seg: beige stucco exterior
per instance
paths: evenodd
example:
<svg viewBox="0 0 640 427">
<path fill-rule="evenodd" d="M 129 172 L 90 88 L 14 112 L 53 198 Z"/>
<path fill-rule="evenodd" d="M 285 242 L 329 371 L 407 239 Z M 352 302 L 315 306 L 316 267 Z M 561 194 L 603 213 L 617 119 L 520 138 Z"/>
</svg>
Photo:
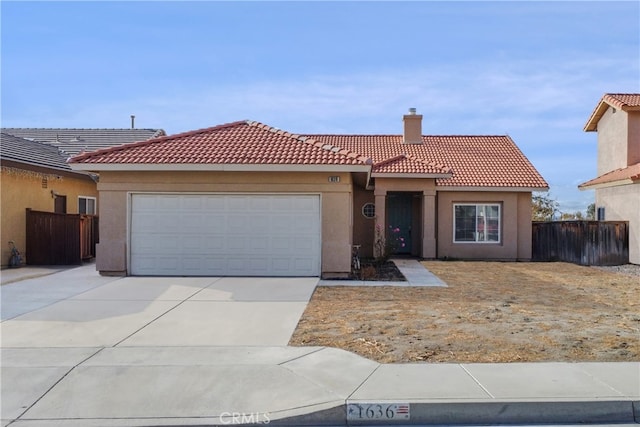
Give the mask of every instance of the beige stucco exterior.
<svg viewBox="0 0 640 427">
<path fill-rule="evenodd" d="M 415 197 L 412 212 L 412 227 L 420 237 L 414 240 L 411 255 L 423 258 L 488 259 L 503 260 L 530 260 L 532 252 L 531 192 L 460 190 L 438 191 L 434 179 L 387 179 L 377 178 L 374 192 L 355 187 L 354 193 L 354 243 L 362 245 L 361 253 L 365 256 L 374 256 L 375 224 L 381 224 L 385 230 L 388 225 L 386 209 L 386 196 L 392 192 L 409 192 Z M 454 243 L 453 230 L 454 207 L 455 203 L 497 203 L 501 205 L 501 239 L 499 243 Z M 367 219 L 362 214 L 362 208 L 365 203 L 376 203 L 376 219 Z"/>
<path fill-rule="evenodd" d="M 478 192 L 447 191 L 438 193 L 438 246 L 438 258 L 473 259 L 506 260 L 530 260 L 532 251 L 531 243 L 532 235 L 531 212 L 531 193 L 519 192 Z M 458 203 L 482 203 L 501 204 L 501 238 L 499 243 L 454 243 L 454 230 L 453 226 L 454 206 Z"/>
<path fill-rule="evenodd" d="M 531 192 L 436 191 L 435 179 L 423 178 L 376 178 L 375 190 L 356 185 L 351 173 L 299 172 L 203 172 L 194 171 L 176 172 L 151 171 L 147 172 L 114 172 L 102 171 L 99 186 L 101 204 L 99 209 L 101 241 L 97 246 L 96 268 L 103 274 L 128 275 L 130 199 L 132 194 L 149 193 L 258 194 L 262 193 L 319 194 L 321 198 L 322 231 L 321 268 L 323 277 L 347 277 L 350 272 L 350 253 L 352 244 L 361 245 L 361 256 L 374 256 L 375 224 L 387 225 L 386 216 L 387 194 L 404 192 L 412 194 L 412 228 L 416 232 L 410 254 L 422 258 L 440 258 L 526 260 L 531 259 Z M 502 238 L 500 244 L 465 244 L 453 243 L 453 206 L 455 202 L 500 203 L 502 207 Z M 376 217 L 372 219 L 363 217 L 362 208 L 366 203 L 376 203 Z M 339 176 L 339 182 L 329 182 L 329 176 Z"/>
<path fill-rule="evenodd" d="M 606 111 L 600 119 L 597 126 L 598 138 L 598 154 L 597 171 L 598 175 L 602 175 L 608 172 L 640 162 L 640 112 L 634 111 L 623 111 L 610 107 Z"/>
<path fill-rule="evenodd" d="M 392 208 L 387 197 L 391 194 L 408 194 L 411 198 L 412 244 L 410 255 L 428 259 L 441 258 L 513 260 L 529 260 L 531 256 L 531 192 L 510 190 L 482 191 L 475 189 L 438 189 L 434 178 L 388 178 L 378 177 L 366 188 L 365 174 L 356 172 L 182 171 L 101 171 L 98 187 L 100 194 L 100 242 L 97 246 L 96 267 L 102 274 L 119 275 L 129 274 L 129 230 L 131 196 L 135 194 L 171 193 L 180 194 L 319 194 L 321 202 L 321 275 L 326 278 L 347 277 L 351 271 L 351 244 L 361 245 L 361 256 L 373 257 L 376 224 L 387 227 L 387 210 Z M 458 202 L 473 203 L 499 203 L 501 207 L 501 239 L 499 243 L 484 243 L 462 244 L 453 242 L 453 205 Z M 375 203 L 376 218 L 366 218 L 361 211 L 365 203 Z M 338 183 L 328 178 L 339 176 Z"/>
<path fill-rule="evenodd" d="M 597 123 L 598 145 L 598 153 L 597 170 L 599 176 L 640 162 L 640 111 L 625 111 L 609 107 L 604 113 Z M 640 183 L 631 183 L 627 180 L 619 183 L 614 182 L 595 186 L 595 202 L 597 208 L 605 207 L 605 220 L 621 220 L 629 222 L 629 262 L 640 265 Z"/>
<path fill-rule="evenodd" d="M 180 193 L 227 194 L 239 193 L 258 194 L 262 193 L 281 194 L 319 194 L 321 198 L 322 233 L 321 266 L 323 277 L 346 277 L 350 271 L 350 262 L 353 196 L 351 175 L 347 173 L 303 172 L 210 172 L 203 171 L 165 172 L 115 172 L 103 171 L 100 175 L 99 191 L 101 196 L 99 213 L 101 240 L 97 246 L 96 267 L 103 274 L 127 274 L 128 221 L 130 213 L 130 195 L 136 193 Z M 339 176 L 339 182 L 329 182 L 329 176 Z"/>
<path fill-rule="evenodd" d="M 629 262 L 640 265 L 640 183 L 596 189 L 596 206 L 605 208 L 605 219 L 613 221 L 619 220 L 629 222 Z"/>
<path fill-rule="evenodd" d="M 96 184 L 90 177 L 79 174 L 34 167 L 30 167 L 13 162 L 3 162 L 1 170 L 1 201 L 2 213 L 1 222 L 2 244 L 2 267 L 8 266 L 10 254 L 8 241 L 12 240 L 23 255 L 23 263 L 28 255 L 25 248 L 26 242 L 26 209 L 48 212 L 54 212 L 55 194 L 67 196 L 67 213 L 78 214 L 78 200 L 80 196 L 98 198 Z"/>
<path fill-rule="evenodd" d="M 598 138 L 598 149 L 597 176 L 601 175 L 619 168 L 627 166 L 627 145 L 628 123 L 628 116 L 625 112 L 609 107 L 600 119 L 597 126 Z"/>
</svg>

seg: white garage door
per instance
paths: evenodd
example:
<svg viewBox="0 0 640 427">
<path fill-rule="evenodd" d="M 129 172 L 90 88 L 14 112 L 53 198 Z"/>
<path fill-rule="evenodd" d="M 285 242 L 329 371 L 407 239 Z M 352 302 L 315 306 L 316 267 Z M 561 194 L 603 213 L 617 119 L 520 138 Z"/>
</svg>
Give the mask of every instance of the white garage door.
<svg viewBox="0 0 640 427">
<path fill-rule="evenodd" d="M 321 233 L 320 224 L 320 199 L 318 195 L 201 195 L 140 194 L 132 196 L 130 236 L 131 275 L 183 276 L 320 276 Z"/>
</svg>

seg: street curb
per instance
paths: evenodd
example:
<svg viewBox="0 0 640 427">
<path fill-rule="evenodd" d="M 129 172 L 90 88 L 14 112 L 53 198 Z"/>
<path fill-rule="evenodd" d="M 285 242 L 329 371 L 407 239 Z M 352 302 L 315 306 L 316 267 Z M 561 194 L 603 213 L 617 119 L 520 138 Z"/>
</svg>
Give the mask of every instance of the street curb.
<svg viewBox="0 0 640 427">
<path fill-rule="evenodd" d="M 409 420 L 397 420 L 375 419 L 347 420 L 347 404 L 330 409 L 303 415 L 271 420 L 270 426 L 355 426 L 396 425 L 400 426 L 419 425 L 446 425 L 450 426 L 461 425 L 514 424 L 525 425 L 560 424 L 579 424 L 583 425 L 596 424 L 622 423 L 629 424 L 640 423 L 640 401 L 624 400 L 591 400 L 587 401 L 566 401 L 562 402 L 528 401 L 472 402 L 409 402 L 411 416 Z M 393 403 L 391 400 L 377 403 Z M 366 403 L 351 401 L 349 403 Z"/>
</svg>

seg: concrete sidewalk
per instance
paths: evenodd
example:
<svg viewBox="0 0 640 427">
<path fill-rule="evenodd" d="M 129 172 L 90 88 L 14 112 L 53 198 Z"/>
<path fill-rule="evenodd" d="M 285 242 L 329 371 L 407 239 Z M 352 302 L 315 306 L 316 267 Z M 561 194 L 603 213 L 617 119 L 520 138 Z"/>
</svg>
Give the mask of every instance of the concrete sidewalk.
<svg viewBox="0 0 640 427">
<path fill-rule="evenodd" d="M 438 364 L 380 364 L 334 348 L 286 346 L 318 279 L 234 278 L 110 278 L 98 276 L 91 265 L 2 286 L 2 306 L 15 314 L 0 324 L 2 336 L 1 411 L 3 426 L 195 426 L 269 423 L 273 425 L 371 425 L 568 424 L 632 424 L 640 419 L 640 363 Z M 33 305 L 39 295 L 41 306 Z"/>
<path fill-rule="evenodd" d="M 446 283 L 427 269 L 418 261 L 414 259 L 408 259 L 400 258 L 391 260 L 405 277 L 406 281 L 361 280 L 321 280 L 318 286 L 372 286 L 415 287 L 447 287 Z"/>
<path fill-rule="evenodd" d="M 152 347 L 3 349 L 2 396 L 3 425 L 26 426 L 192 426 L 232 424 L 241 418 L 246 422 L 267 421 L 274 425 L 418 424 L 457 425 L 482 424 L 536 424 L 633 423 L 638 420 L 638 377 L 640 369 L 637 363 L 462 364 L 422 365 L 381 365 L 341 350 L 326 348 L 258 347 L 165 347 Z M 393 404 L 405 404 L 407 417 L 395 419 L 386 411 Z M 386 410 L 379 416 L 378 407 Z"/>
</svg>

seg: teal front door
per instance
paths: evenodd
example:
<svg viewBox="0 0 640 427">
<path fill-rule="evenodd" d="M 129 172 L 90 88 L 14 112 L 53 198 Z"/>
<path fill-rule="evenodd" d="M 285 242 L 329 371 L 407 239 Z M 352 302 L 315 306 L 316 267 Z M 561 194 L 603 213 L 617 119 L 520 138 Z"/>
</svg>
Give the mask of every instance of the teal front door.
<svg viewBox="0 0 640 427">
<path fill-rule="evenodd" d="M 412 224 L 412 211 L 413 197 L 411 193 L 388 193 L 386 205 L 387 219 L 387 243 L 391 245 L 392 253 L 399 254 L 410 254 L 412 247 L 412 232 L 411 228 Z"/>
</svg>

